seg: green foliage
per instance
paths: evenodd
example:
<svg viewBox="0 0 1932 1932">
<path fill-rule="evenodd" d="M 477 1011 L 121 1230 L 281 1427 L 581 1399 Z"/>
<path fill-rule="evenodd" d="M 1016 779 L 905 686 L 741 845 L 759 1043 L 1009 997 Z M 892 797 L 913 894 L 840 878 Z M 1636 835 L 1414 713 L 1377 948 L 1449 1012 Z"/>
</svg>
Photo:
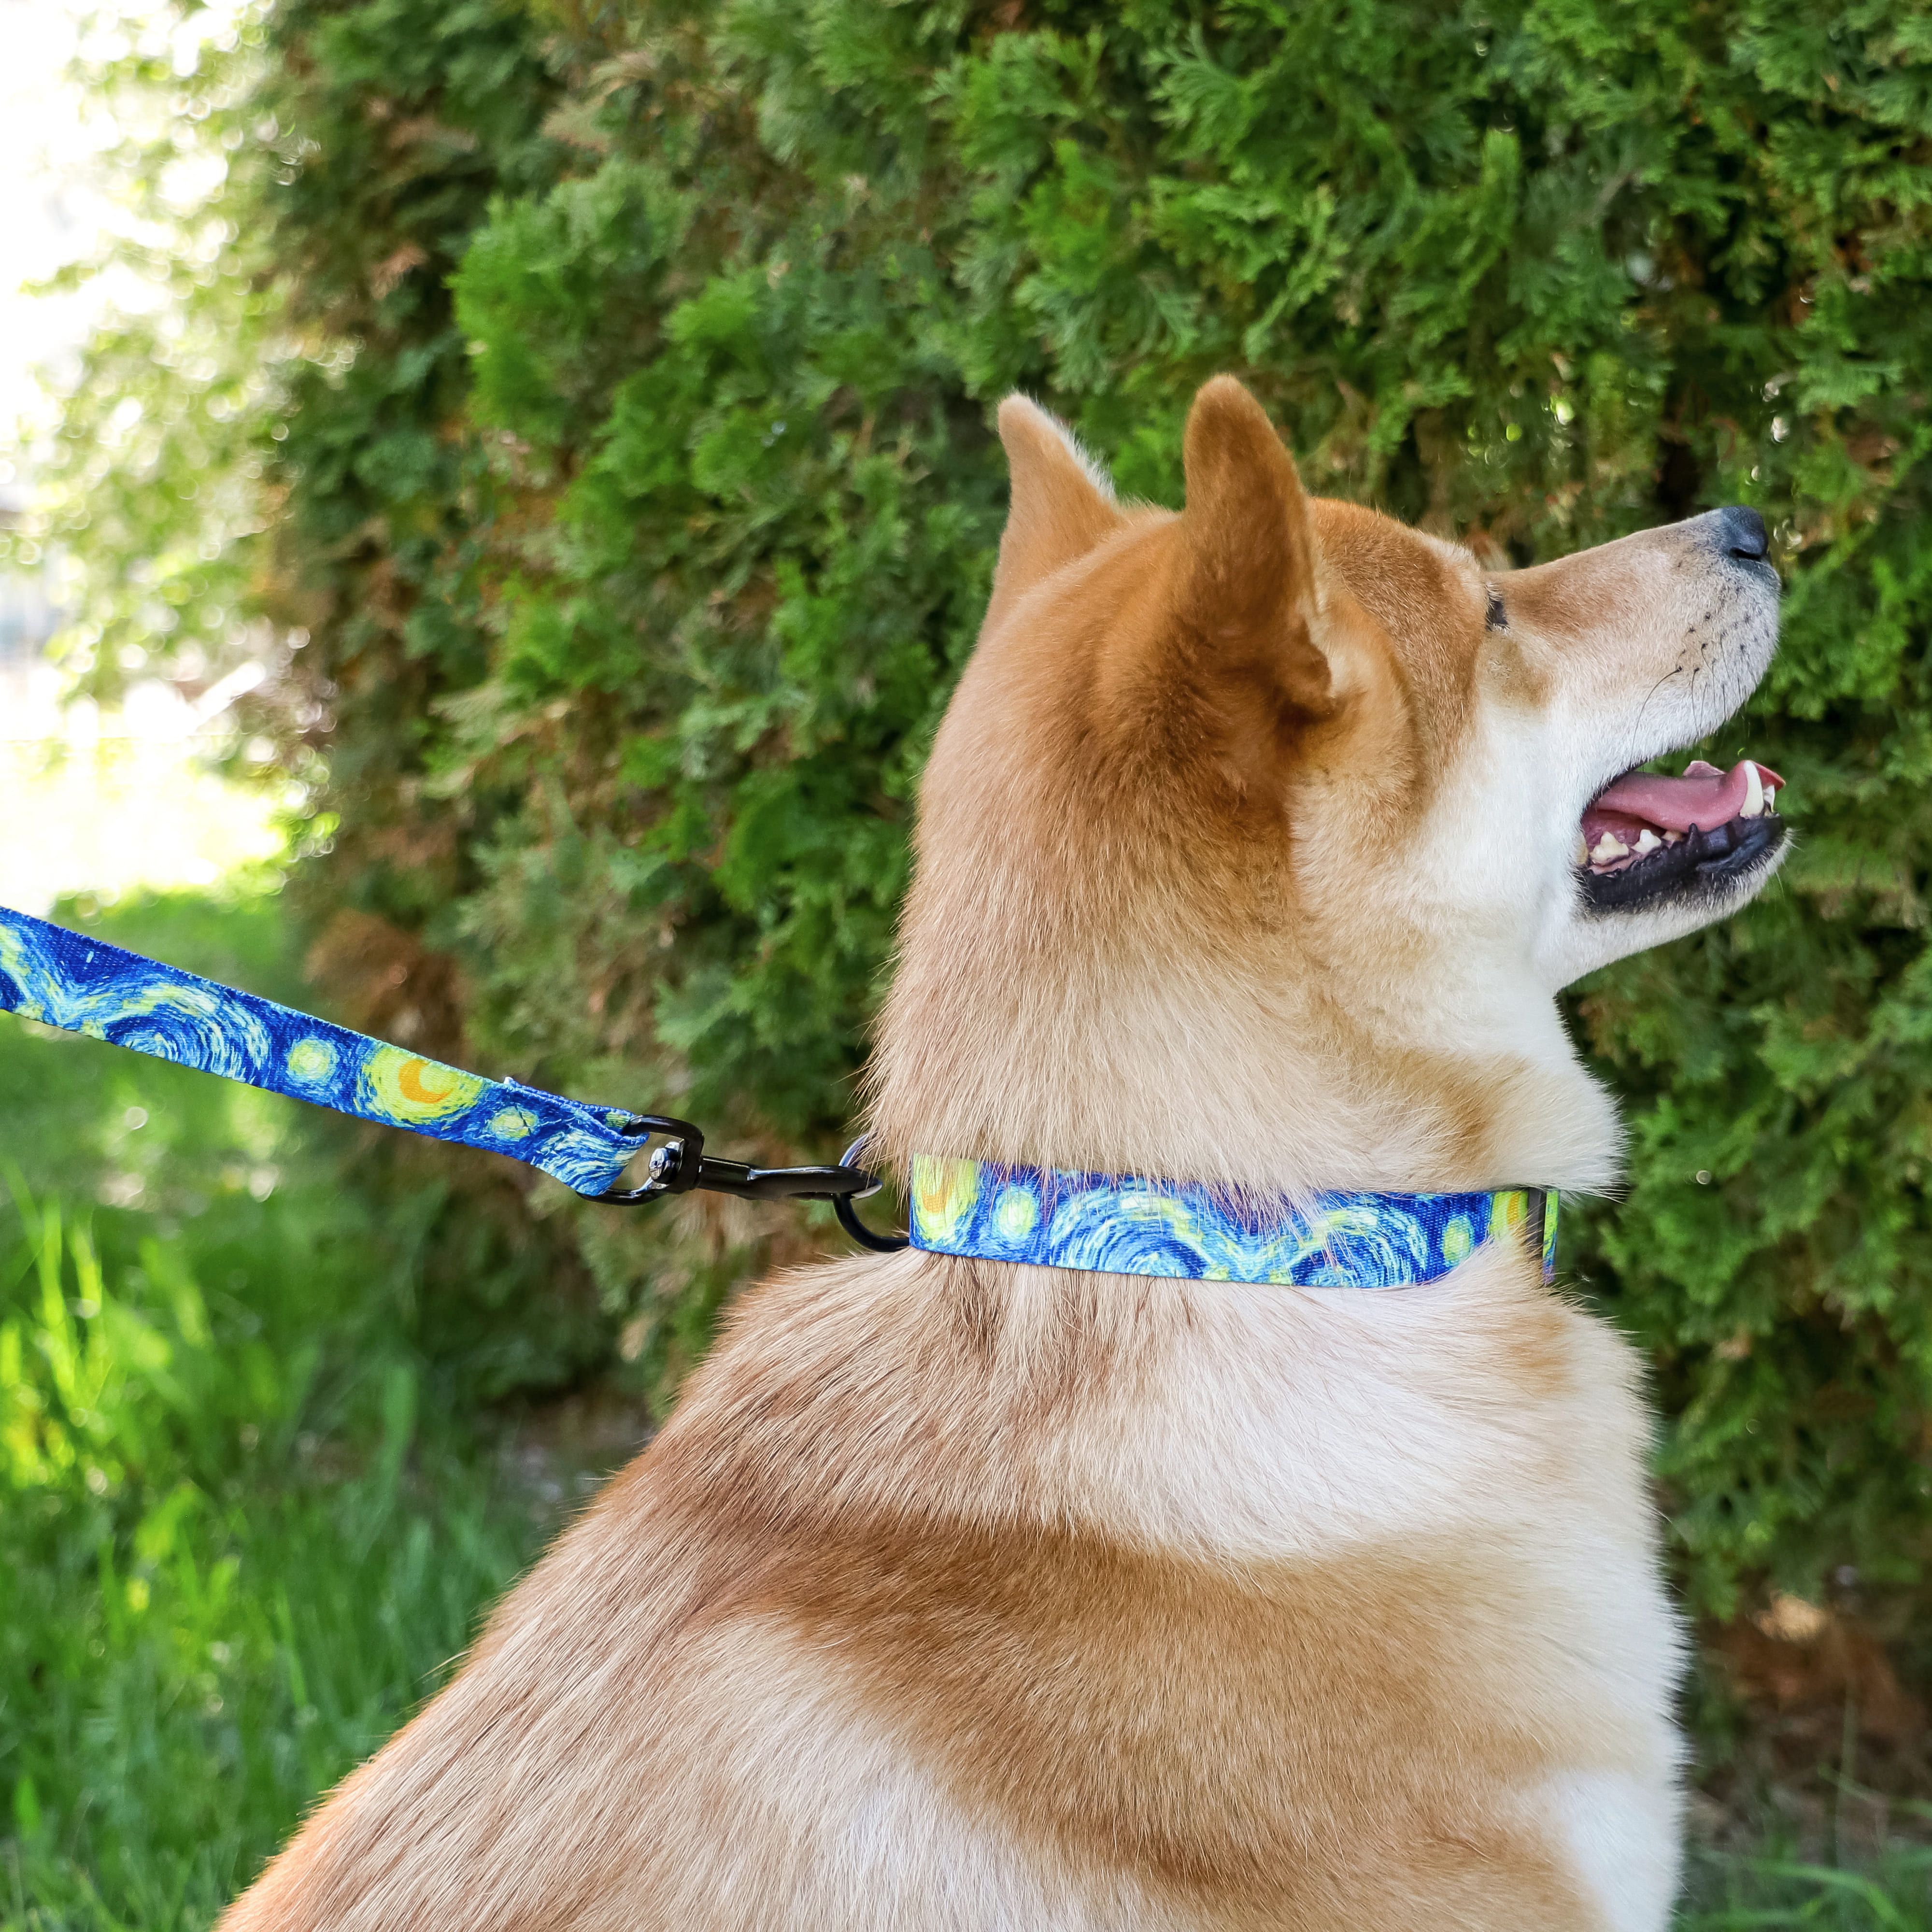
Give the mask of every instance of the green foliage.
<svg viewBox="0 0 1932 1932">
<path fill-rule="evenodd" d="M 98 259 L 77 262 L 52 279 L 51 290 L 70 290 L 102 275 L 121 301 L 88 344 L 56 422 L 0 426 L 22 434 L 35 497 L 33 514 L 20 528 L 0 531 L 0 565 L 36 566 L 49 546 L 62 566 L 68 621 L 60 641 L 70 670 L 96 690 L 110 690 L 154 662 L 197 681 L 230 668 L 249 638 L 245 616 L 269 506 L 262 490 L 281 344 L 277 304 L 262 282 L 255 238 L 236 221 L 224 177 L 272 132 L 247 106 L 262 82 L 260 25 L 250 20 L 203 44 L 197 69 L 177 74 L 166 33 L 153 36 L 88 76 L 100 117 L 119 137 L 100 158 L 100 182 L 121 208 L 122 226 Z"/>
<path fill-rule="evenodd" d="M 1833 1932 L 1918 1932 L 1932 1923 L 1932 1859 L 1922 1850 L 1901 1850 L 1882 1862 L 1880 1870 L 1868 1874 L 1774 1857 L 1730 1860 L 1703 1859 L 1694 1874 L 1693 1888 L 1706 1895 L 1685 1908 L 1678 1922 L 1680 1932 L 1744 1932 L 1744 1928 L 1833 1928 Z"/>
<path fill-rule="evenodd" d="M 0 1926 L 171 1928 L 204 1926 L 319 1795 L 389 1732 L 470 1638 L 478 1614 L 528 1554 L 539 1530 L 526 1497 L 507 1492 L 417 1332 L 426 1213 L 344 1183 L 349 1138 L 310 1108 L 5 1018 L 0 1024 Z M 276 992 L 292 977 L 273 902 L 158 902 L 98 922 L 103 934 Z"/>
<path fill-rule="evenodd" d="M 302 361 L 278 364 L 268 610 L 311 632 L 296 678 L 327 737 L 336 847 L 303 880 L 312 904 L 378 916 L 463 967 L 469 1050 L 495 1068 L 700 1113 L 716 1130 L 823 1153 L 836 1146 L 887 955 L 917 768 L 983 599 L 1004 493 L 989 411 L 1016 385 L 1066 414 L 1134 494 L 1175 500 L 1179 426 L 1194 386 L 1220 368 L 1243 374 L 1288 428 L 1309 479 L 1523 562 L 1726 500 L 1760 505 L 1777 530 L 1790 585 L 1784 652 L 1748 720 L 1710 752 L 1754 751 L 1785 772 L 1802 842 L 1776 892 L 1731 926 L 1601 976 L 1577 1005 L 1585 1042 L 1632 1108 L 1630 1192 L 1581 1218 L 1570 1262 L 1656 1360 L 1674 1549 L 1693 1604 L 1729 1616 L 1768 1584 L 1908 1615 L 1932 1580 L 1932 1252 L 1924 1192 L 1932 1063 L 1924 938 L 1932 746 L 1924 372 L 1932 346 L 1932 38 L 1896 7 L 1564 0 L 882 5 L 876 0 L 292 1 L 268 18 L 256 87 L 275 118 L 275 161 L 230 183 Z M 611 1226 L 541 1190 L 528 1203 L 596 1276 L 610 1340 L 668 1378 L 702 1340 L 722 1282 L 770 1252 L 746 1219 Z"/>
</svg>

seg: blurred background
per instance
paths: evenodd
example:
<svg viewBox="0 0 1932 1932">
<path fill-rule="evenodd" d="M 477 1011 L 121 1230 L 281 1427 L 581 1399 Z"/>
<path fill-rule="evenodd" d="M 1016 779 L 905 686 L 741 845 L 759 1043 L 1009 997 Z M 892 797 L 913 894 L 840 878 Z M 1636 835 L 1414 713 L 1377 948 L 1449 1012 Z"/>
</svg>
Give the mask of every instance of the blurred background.
<svg viewBox="0 0 1932 1932">
<path fill-rule="evenodd" d="M 1690 1926 L 1932 1927 L 1932 962 L 1926 951 L 1932 637 L 1932 14 L 1861 0 L 1445 0 L 1442 2 L 646 0 L 0 1 L 0 899 L 485 1071 L 698 1118 L 734 1153 L 825 1159 L 842 1146 L 901 890 L 919 765 L 982 609 L 1004 497 L 991 409 L 1020 386 L 1072 421 L 1131 494 L 1174 503 L 1185 403 L 1207 374 L 1241 373 L 1287 429 L 1308 478 L 1520 564 L 1727 501 L 1763 508 L 1788 582 L 1785 646 L 1751 711 L 1704 752 L 1777 766 L 1800 842 L 1776 890 L 1737 921 L 1587 982 L 1571 1001 L 1576 1036 L 1633 1120 L 1627 1194 L 1565 1214 L 1565 1272 L 1648 1355 L 1661 1415 L 1654 1466 L 1674 1582 L 1697 1634 Z M 204 1927 L 314 1798 L 434 1688 L 488 1604 L 589 1487 L 649 1436 L 737 1283 L 840 1239 L 824 1216 L 698 1200 L 614 1214 L 512 1164 L 376 1131 L 0 1016 L 0 1928 Z"/>
</svg>

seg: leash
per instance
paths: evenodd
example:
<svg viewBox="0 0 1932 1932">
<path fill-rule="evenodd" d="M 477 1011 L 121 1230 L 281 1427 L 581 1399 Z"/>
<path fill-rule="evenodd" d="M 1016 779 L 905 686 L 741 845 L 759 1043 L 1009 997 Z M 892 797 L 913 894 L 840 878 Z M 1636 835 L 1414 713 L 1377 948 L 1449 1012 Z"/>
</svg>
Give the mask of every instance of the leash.
<svg viewBox="0 0 1932 1932">
<path fill-rule="evenodd" d="M 757 1200 L 830 1200 L 845 1232 L 874 1251 L 896 1252 L 908 1241 L 866 1228 L 852 1204 L 880 1190 L 880 1178 L 854 1164 L 862 1138 L 834 1166 L 760 1168 L 706 1154 L 701 1129 L 680 1118 L 592 1106 L 510 1080 L 493 1081 L 13 910 L 0 907 L 0 1010 L 314 1103 L 353 1117 L 511 1156 L 554 1177 L 587 1199 L 632 1206 L 697 1190 Z M 646 1163 L 642 1185 L 620 1185 L 640 1155 Z"/>
<path fill-rule="evenodd" d="M 928 1252 L 1111 1274 L 1316 1287 L 1400 1288 L 1438 1280 L 1490 1241 L 1520 1240 L 1553 1276 L 1559 1202 L 1556 1190 L 1526 1190 L 1434 1194 L 1320 1193 L 1304 1202 L 1256 1201 L 1206 1184 L 916 1156 L 908 1235 L 881 1234 L 860 1221 L 853 1204 L 879 1191 L 880 1178 L 857 1165 L 862 1137 L 834 1166 L 758 1168 L 706 1154 L 702 1130 L 680 1118 L 592 1106 L 512 1080 L 494 1081 L 6 908 L 0 908 L 0 1010 L 390 1126 L 508 1156 L 549 1174 L 587 1199 L 632 1206 L 697 1190 L 757 1200 L 830 1200 L 844 1229 L 864 1247 L 883 1253 L 912 1246 Z M 620 1185 L 640 1156 L 646 1169 L 641 1185 Z"/>
</svg>

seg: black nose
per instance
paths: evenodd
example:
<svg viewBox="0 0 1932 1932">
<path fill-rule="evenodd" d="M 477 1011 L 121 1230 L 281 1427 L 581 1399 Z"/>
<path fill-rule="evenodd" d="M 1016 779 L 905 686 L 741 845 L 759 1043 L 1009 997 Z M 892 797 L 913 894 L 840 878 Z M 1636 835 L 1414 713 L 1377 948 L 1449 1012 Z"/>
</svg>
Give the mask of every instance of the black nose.
<svg viewBox="0 0 1932 1932">
<path fill-rule="evenodd" d="M 1720 510 L 1719 540 L 1727 555 L 1750 561 L 1763 561 L 1768 555 L 1768 536 L 1763 518 L 1756 509 L 1734 505 Z"/>
</svg>

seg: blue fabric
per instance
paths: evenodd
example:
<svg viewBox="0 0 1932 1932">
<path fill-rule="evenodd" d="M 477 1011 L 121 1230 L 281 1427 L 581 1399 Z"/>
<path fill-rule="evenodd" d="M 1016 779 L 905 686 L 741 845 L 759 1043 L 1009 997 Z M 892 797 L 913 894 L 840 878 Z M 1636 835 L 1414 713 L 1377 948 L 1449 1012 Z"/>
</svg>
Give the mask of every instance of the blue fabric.
<svg viewBox="0 0 1932 1932">
<path fill-rule="evenodd" d="M 914 1160 L 910 1221 L 912 1244 L 926 1251 L 1082 1270 L 1153 1276 L 1324 1287 L 1395 1288 L 1438 1280 L 1488 1241 L 1508 1237 L 1540 1247 L 1546 1280 L 1553 1274 L 1558 1200 L 1554 1190 L 1546 1193 L 1539 1240 L 1528 1232 L 1532 1195 L 1528 1190 L 1427 1194 L 1321 1193 L 1304 1202 L 1256 1203 L 1207 1185 L 1006 1166 L 920 1156 Z"/>
<path fill-rule="evenodd" d="M 0 907 L 0 1010 L 374 1121 L 511 1156 L 536 1167 L 585 1196 L 611 1189 L 641 1143 L 623 1130 L 635 1118 L 625 1111 L 591 1106 L 511 1082 L 495 1082 L 13 910 Z"/>
</svg>

